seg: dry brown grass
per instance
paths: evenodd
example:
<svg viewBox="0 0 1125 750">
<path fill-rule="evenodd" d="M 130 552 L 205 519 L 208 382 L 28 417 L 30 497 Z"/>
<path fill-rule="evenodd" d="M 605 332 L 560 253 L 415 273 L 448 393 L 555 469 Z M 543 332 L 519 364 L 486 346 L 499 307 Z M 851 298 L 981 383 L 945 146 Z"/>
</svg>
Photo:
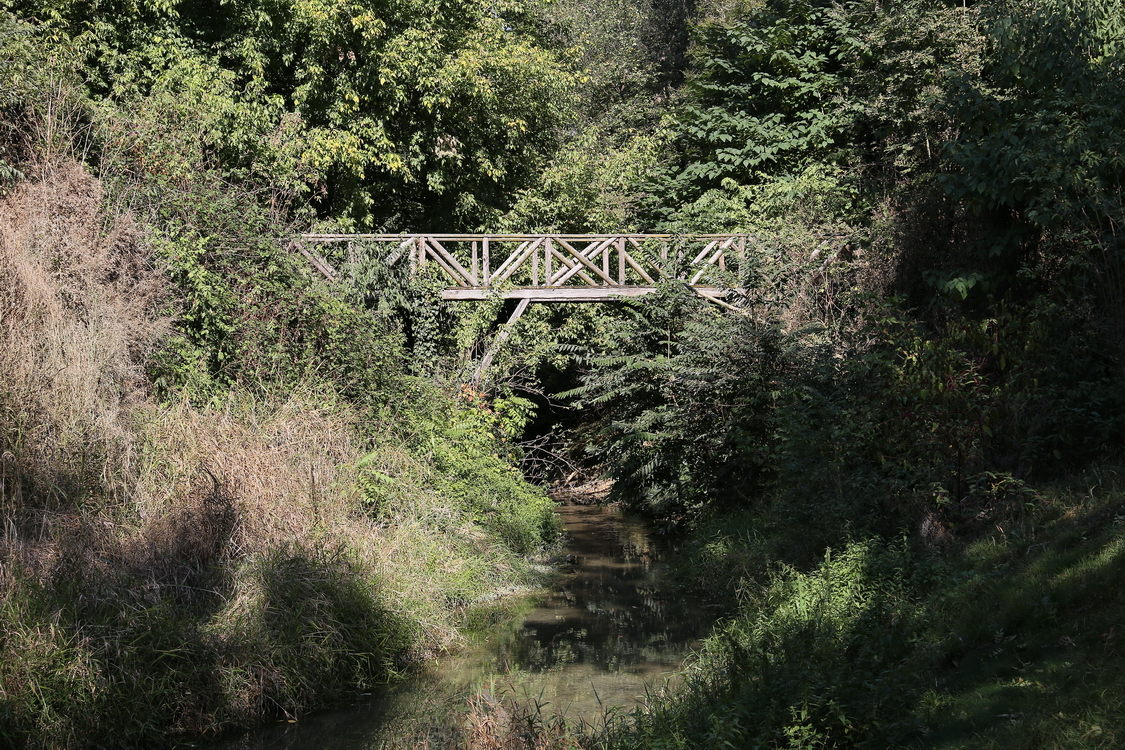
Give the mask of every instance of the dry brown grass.
<svg viewBox="0 0 1125 750">
<path fill-rule="evenodd" d="M 158 313 L 167 296 L 162 278 L 146 253 L 142 234 L 127 215 L 108 221 L 102 207 L 103 187 L 75 163 L 37 170 L 44 179 L 25 182 L 0 202 L 0 485 L 2 560 L 17 560 L 43 578 L 86 575 L 105 569 L 147 570 L 150 581 L 176 585 L 217 560 L 236 561 L 285 547 L 310 550 L 346 544 L 372 575 L 384 576 L 399 593 L 401 606 L 422 618 L 428 633 L 423 650 L 447 648 L 457 639 L 447 591 L 448 579 L 473 575 L 463 567 L 474 555 L 498 569 L 507 564 L 478 529 L 427 487 L 433 477 L 405 451 L 387 443 L 359 467 L 368 449 L 356 443 L 354 417 L 325 393 L 297 393 L 284 403 L 261 404 L 247 395 L 232 395 L 226 404 L 199 410 L 186 404 L 158 406 L 148 397 L 144 363 L 170 323 Z M 364 469 L 395 478 L 398 488 L 393 516 L 367 514 L 357 483 Z"/>
<path fill-rule="evenodd" d="M 511 685 L 494 684 L 490 687 L 483 686 L 468 697 L 443 695 L 443 703 L 427 706 L 413 715 L 404 717 L 393 731 L 387 732 L 380 738 L 381 746 L 387 750 L 577 750 L 601 747 L 606 736 L 605 724 L 599 727 L 588 723 L 569 724 L 566 719 L 532 697 L 518 696 Z M 424 704 L 432 698 L 423 698 Z"/>
<path fill-rule="evenodd" d="M 127 215 L 106 223 L 100 210 L 102 186 L 77 164 L 68 163 L 44 170 L 43 180 L 23 183 L 0 202 L 0 436 L 3 459 L 0 469 L 0 502 L 47 508 L 57 506 L 61 498 L 92 490 L 111 498 L 124 493 L 136 468 L 130 421 L 134 407 L 145 395 L 144 360 L 168 327 L 158 309 L 166 293 L 163 280 L 148 258 L 140 232 Z"/>
<path fill-rule="evenodd" d="M 198 496 L 209 485 L 220 486 L 234 498 L 237 528 L 231 539 L 231 555 L 237 557 L 259 553 L 280 543 L 313 544 L 318 536 L 340 530 L 337 525 L 351 523 L 359 503 L 355 463 L 359 456 L 346 412 L 319 408 L 299 393 L 283 404 L 257 405 L 250 399 L 200 410 L 185 404 L 151 409 L 142 428 L 148 459 L 140 478 L 135 505 L 140 525 L 151 525 L 187 498 Z"/>
<path fill-rule="evenodd" d="M 199 498 L 215 491 L 231 498 L 232 521 L 224 554 L 231 560 L 263 556 L 276 549 L 317 550 L 346 546 L 367 575 L 384 580 L 400 612 L 422 625 L 417 656 L 452 647 L 460 638 L 448 599 L 451 580 L 466 574 L 475 556 L 489 557 L 487 544 L 477 528 L 426 487 L 428 471 L 404 450 L 386 444 L 360 468 L 364 453 L 355 440 L 352 419 L 346 409 L 317 405 L 317 394 L 297 392 L 285 403 L 268 405 L 233 398 L 226 405 L 200 410 L 184 404 L 152 410 L 143 429 L 148 460 L 140 478 L 135 506 L 138 539 L 153 539 L 180 527 L 167 519 L 170 513 L 198 513 Z M 404 490 L 392 516 L 369 514 L 358 484 L 361 472 L 373 468 L 399 479 Z M 511 562 L 497 551 L 490 561 L 499 567 Z"/>
<path fill-rule="evenodd" d="M 482 691 L 470 699 L 464 725 L 464 733 L 457 745 L 466 750 L 578 750 L 582 747 L 576 734 L 569 728 L 561 716 L 544 713 L 543 708 L 532 701 L 518 700 L 509 695 L 496 695 L 488 691 Z"/>
</svg>

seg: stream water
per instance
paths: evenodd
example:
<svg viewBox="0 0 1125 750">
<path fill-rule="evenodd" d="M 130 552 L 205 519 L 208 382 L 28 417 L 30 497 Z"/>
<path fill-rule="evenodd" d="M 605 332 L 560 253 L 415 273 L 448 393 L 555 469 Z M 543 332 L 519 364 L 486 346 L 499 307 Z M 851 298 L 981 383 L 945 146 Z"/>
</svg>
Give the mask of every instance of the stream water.
<svg viewBox="0 0 1125 750">
<path fill-rule="evenodd" d="M 609 707 L 631 708 L 673 680 L 686 655 L 712 628 L 714 612 L 702 602 L 660 591 L 658 573 L 673 547 L 642 522 L 622 515 L 617 509 L 577 505 L 559 505 L 558 510 L 567 532 L 562 572 L 546 594 L 528 600 L 522 613 L 491 630 L 489 634 L 460 654 L 435 661 L 409 679 L 383 693 L 362 697 L 358 705 L 255 731 L 216 746 L 224 750 L 318 750 L 327 747 L 355 750 L 380 747 L 385 737 L 440 731 L 477 691 L 509 691 L 538 703 L 550 714 L 562 712 L 567 718 L 597 723 Z"/>
</svg>

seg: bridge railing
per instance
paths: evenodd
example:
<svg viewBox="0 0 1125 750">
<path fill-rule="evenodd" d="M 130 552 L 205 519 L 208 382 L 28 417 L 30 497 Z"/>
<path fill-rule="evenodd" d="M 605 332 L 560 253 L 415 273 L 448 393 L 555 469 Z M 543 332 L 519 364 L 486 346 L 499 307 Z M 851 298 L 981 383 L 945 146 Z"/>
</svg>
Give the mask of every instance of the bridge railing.
<svg viewBox="0 0 1125 750">
<path fill-rule="evenodd" d="M 746 254 L 746 235 L 586 234 L 426 234 L 404 235 L 357 234 L 305 234 L 298 239 L 300 246 L 346 243 L 353 258 L 359 251 L 366 255 L 371 245 L 384 246 L 390 251 L 380 259 L 391 267 L 406 262 L 413 273 L 435 263 L 451 284 L 441 294 L 447 300 L 480 300 L 496 293 L 506 297 L 545 301 L 593 301 L 649 293 L 658 281 L 674 278 L 686 282 L 706 297 L 717 295 L 731 287 L 729 272 Z M 309 256 L 327 276 L 331 270 L 321 267 L 324 260 Z"/>
</svg>

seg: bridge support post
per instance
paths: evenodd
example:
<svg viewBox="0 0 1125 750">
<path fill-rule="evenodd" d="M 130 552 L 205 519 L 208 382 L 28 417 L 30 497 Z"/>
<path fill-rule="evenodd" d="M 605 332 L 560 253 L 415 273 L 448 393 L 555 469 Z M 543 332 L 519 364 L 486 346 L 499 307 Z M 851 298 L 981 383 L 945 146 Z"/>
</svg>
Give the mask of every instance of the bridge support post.
<svg viewBox="0 0 1125 750">
<path fill-rule="evenodd" d="M 475 388 L 479 387 L 480 382 L 491 363 L 495 355 L 506 340 L 510 337 L 513 324 L 523 315 L 530 303 L 529 299 L 525 298 L 520 301 L 510 317 L 498 333 L 475 370 L 470 384 Z"/>
</svg>

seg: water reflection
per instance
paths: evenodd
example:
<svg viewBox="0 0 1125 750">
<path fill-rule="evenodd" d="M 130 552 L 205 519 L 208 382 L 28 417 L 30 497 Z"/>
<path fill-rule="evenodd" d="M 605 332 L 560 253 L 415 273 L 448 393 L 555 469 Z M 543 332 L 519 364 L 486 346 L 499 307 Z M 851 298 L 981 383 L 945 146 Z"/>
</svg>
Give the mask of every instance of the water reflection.
<svg viewBox="0 0 1125 750">
<path fill-rule="evenodd" d="M 568 530 L 566 575 L 526 618 L 516 635 L 497 645 L 501 668 L 545 672 L 633 672 L 648 676 L 679 667 L 685 649 L 709 630 L 709 623 L 699 618 L 700 604 L 664 593 L 657 587 L 658 566 L 670 549 L 654 540 L 643 523 L 622 517 L 614 510 L 565 505 L 558 510 Z"/>
<path fill-rule="evenodd" d="M 491 636 L 458 656 L 438 661 L 411 680 L 353 709 L 303 719 L 300 724 L 260 730 L 221 746 L 228 750 L 380 747 L 382 737 L 416 732 L 428 725 L 436 732 L 456 719 L 456 711 L 477 690 L 503 687 L 575 720 L 597 721 L 609 706 L 631 708 L 672 678 L 687 652 L 709 631 L 713 621 L 701 603 L 661 591 L 658 572 L 672 547 L 637 520 L 622 516 L 618 511 L 594 506 L 564 505 L 557 508 L 569 535 L 562 559 L 562 573 L 548 593 L 522 618 L 495 629 Z"/>
</svg>

